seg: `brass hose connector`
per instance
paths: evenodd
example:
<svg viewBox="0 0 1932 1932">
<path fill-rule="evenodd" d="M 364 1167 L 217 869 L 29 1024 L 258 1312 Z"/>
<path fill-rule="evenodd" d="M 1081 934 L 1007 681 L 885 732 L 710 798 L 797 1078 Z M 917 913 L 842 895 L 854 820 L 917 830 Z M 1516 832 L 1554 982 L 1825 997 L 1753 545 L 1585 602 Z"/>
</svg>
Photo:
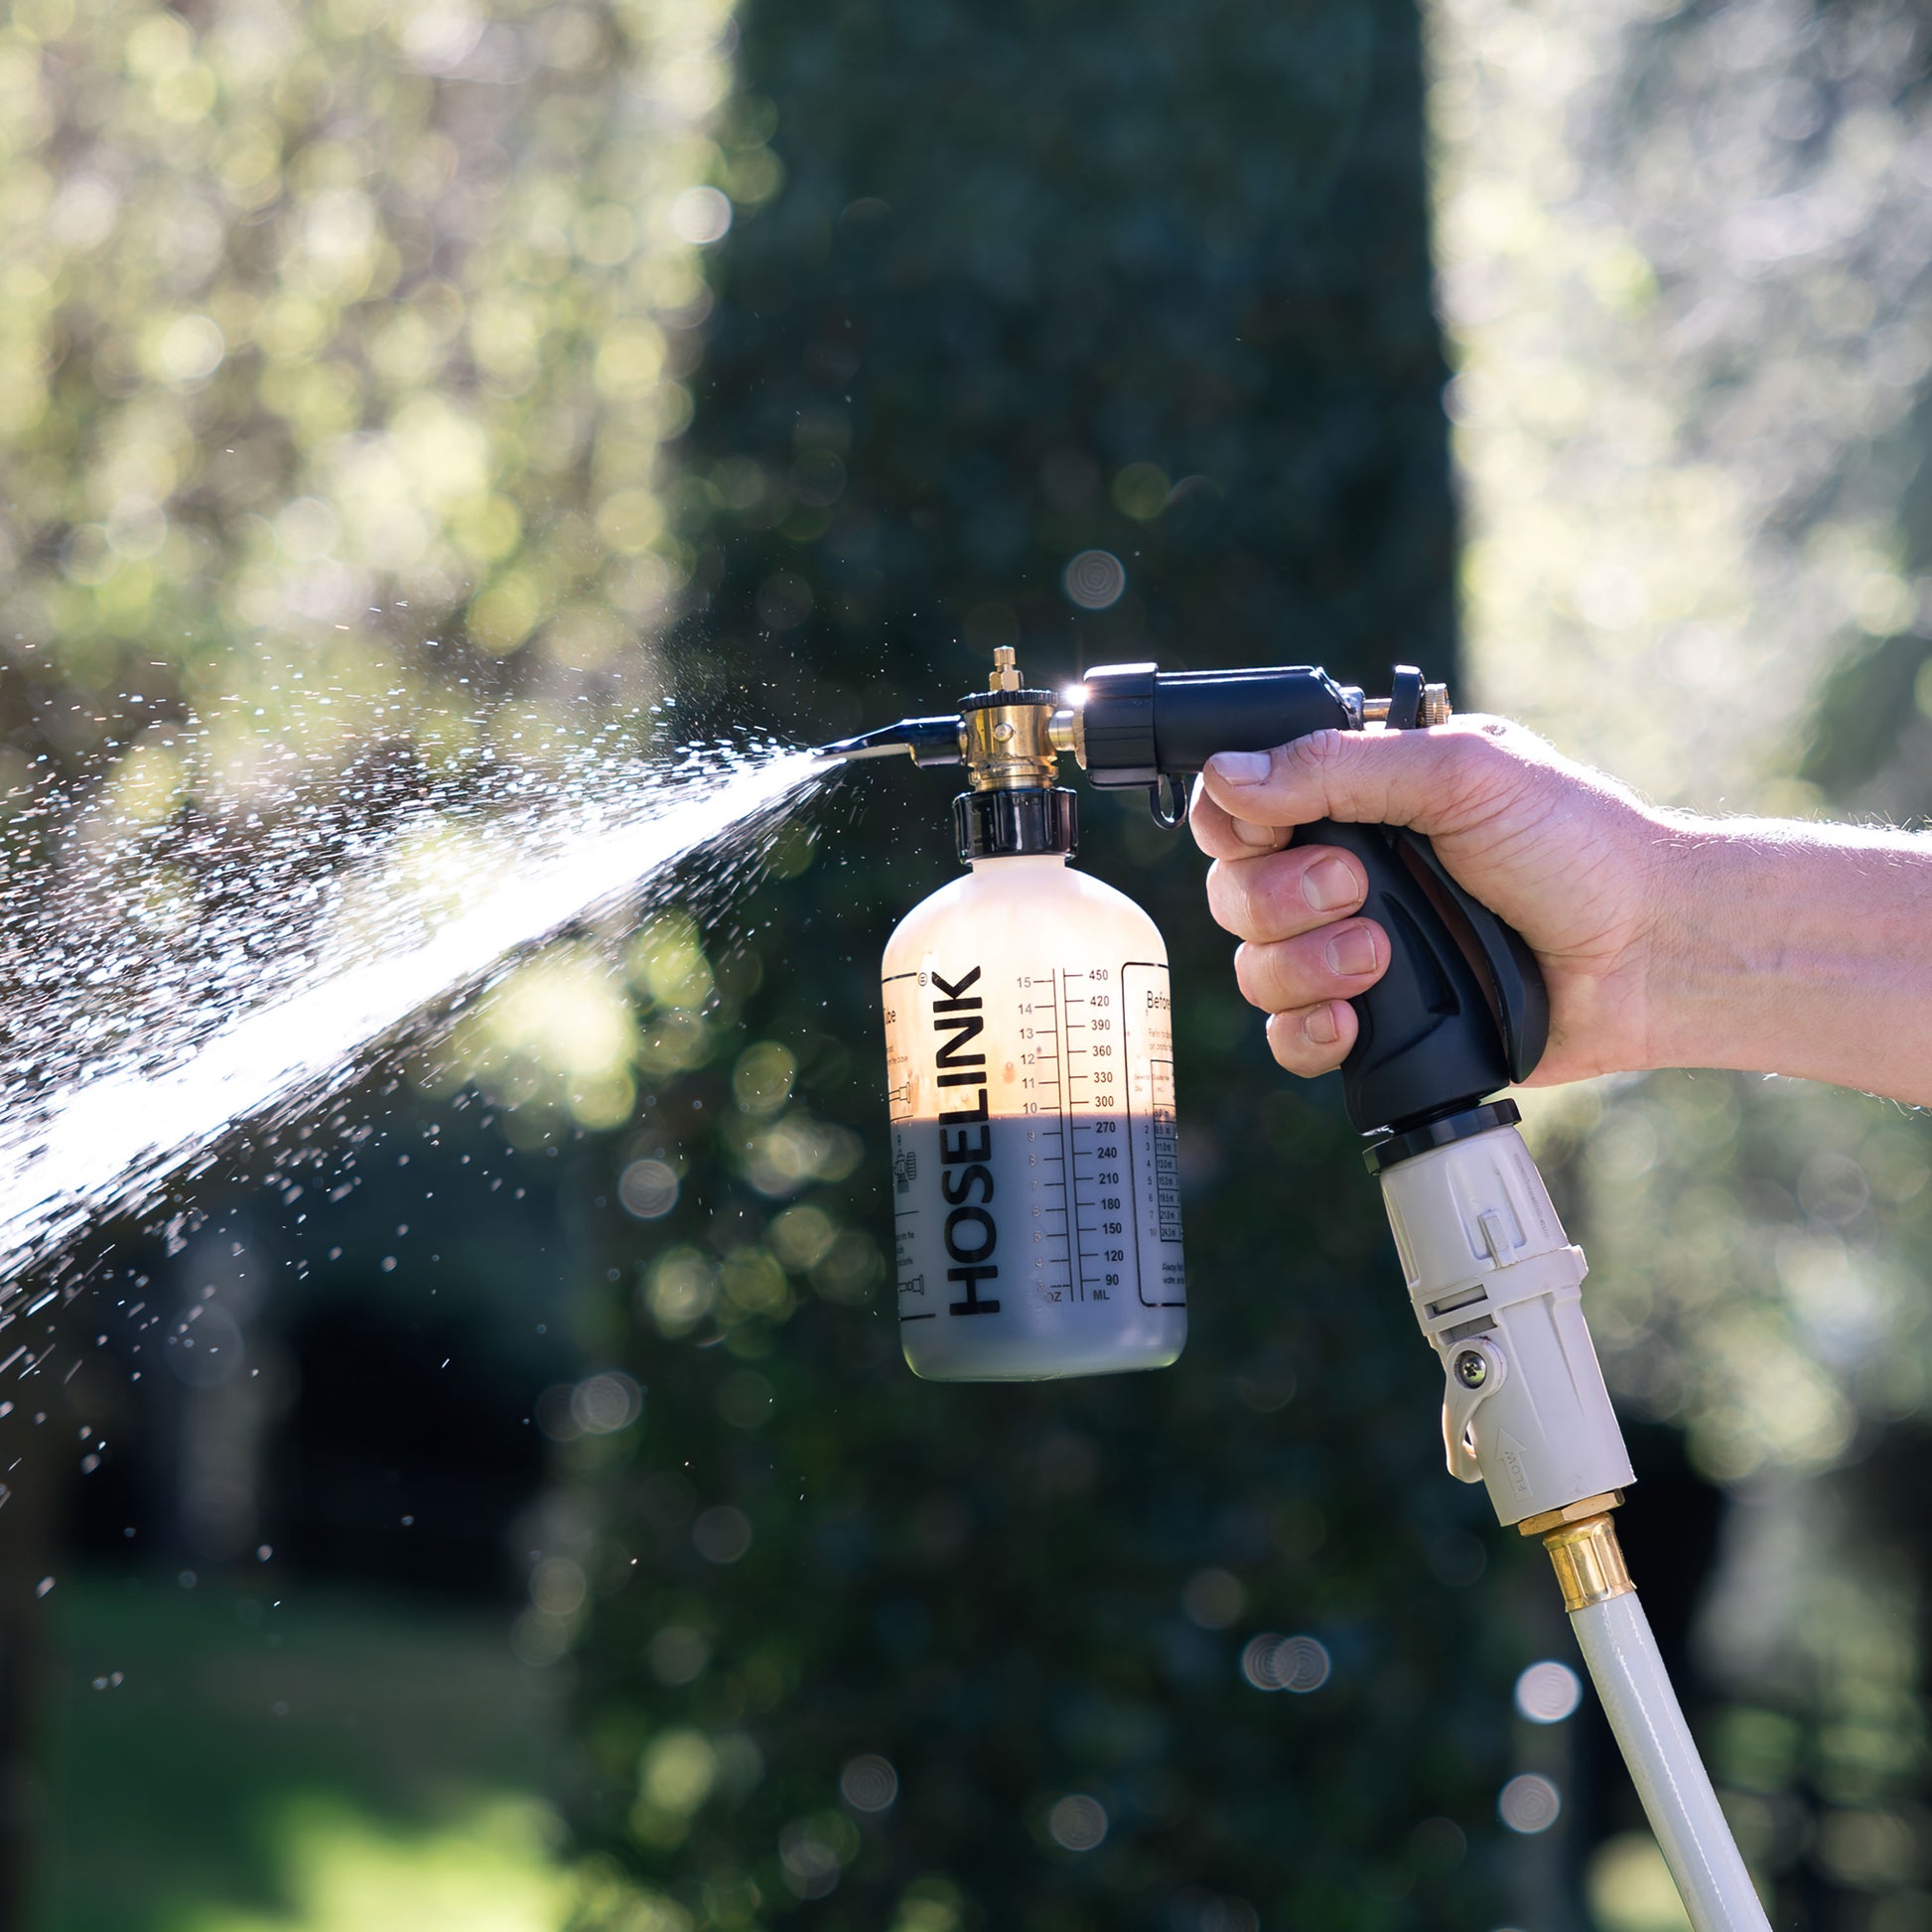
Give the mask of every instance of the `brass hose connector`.
<svg viewBox="0 0 1932 1932">
<path fill-rule="evenodd" d="M 1055 743 L 1052 726 L 1057 705 L 1052 694 L 1027 691 L 1012 646 L 998 646 L 986 697 L 968 699 L 960 718 L 962 755 L 973 790 L 982 791 L 1049 787 L 1055 783 L 1060 746 Z"/>
<path fill-rule="evenodd" d="M 1518 1527 L 1523 1535 L 1541 1535 L 1557 1576 L 1568 1613 L 1632 1591 L 1634 1587 L 1609 1511 L 1621 1503 L 1621 1491 L 1612 1491 L 1525 1519 Z"/>
<path fill-rule="evenodd" d="M 1452 713 L 1447 685 L 1442 683 L 1431 683 L 1424 686 L 1420 709 L 1420 723 L 1423 728 L 1438 726 L 1449 721 Z M 1362 724 L 1384 724 L 1388 720 L 1392 700 L 1387 697 L 1366 697 L 1362 704 Z"/>
</svg>

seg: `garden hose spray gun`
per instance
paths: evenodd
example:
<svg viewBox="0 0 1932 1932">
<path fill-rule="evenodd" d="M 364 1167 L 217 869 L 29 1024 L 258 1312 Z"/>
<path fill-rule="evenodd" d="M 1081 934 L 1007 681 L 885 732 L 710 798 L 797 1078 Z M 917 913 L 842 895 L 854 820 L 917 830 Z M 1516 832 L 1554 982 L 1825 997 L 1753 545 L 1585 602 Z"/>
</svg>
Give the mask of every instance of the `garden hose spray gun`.
<svg viewBox="0 0 1932 1932">
<path fill-rule="evenodd" d="M 1372 698 L 1311 666 L 1164 673 L 1151 663 L 1098 667 L 1066 693 L 1025 687 L 1011 648 L 1000 648 L 990 683 L 943 716 L 909 719 L 820 751 L 846 761 L 908 753 L 918 765 L 963 764 L 970 787 L 952 801 L 957 852 L 970 871 L 914 907 L 889 940 L 883 963 L 900 1335 L 912 1370 L 935 1380 L 1031 1380 L 1168 1366 L 1181 1353 L 1186 1327 L 1167 951 L 1153 920 L 1128 897 L 1066 864 L 1077 842 L 1076 796 L 1055 783 L 1059 758 L 1071 755 L 1098 788 L 1147 790 L 1159 821 L 1178 825 L 1188 784 L 1216 752 L 1266 750 L 1319 730 L 1421 730 L 1449 717 L 1446 688 L 1398 666 L 1388 698 Z M 1390 967 L 1355 1005 L 1359 1035 L 1341 1069 L 1345 1107 L 1380 1185 L 1417 1320 L 1444 1367 L 1443 1435 L 1450 1474 L 1485 1485 L 1501 1522 L 1544 1539 L 1592 1676 L 1697 1931 L 1766 1924 L 1661 1665 L 1609 1517 L 1633 1476 L 1581 1309 L 1585 1256 L 1568 1239 L 1500 1089 L 1531 1074 L 1547 1042 L 1548 1005 L 1537 961 L 1520 937 L 1451 879 L 1425 838 L 1401 828 L 1322 821 L 1300 828 L 1294 840 L 1352 852 L 1369 882 L 1363 911 L 1389 935 Z"/>
</svg>

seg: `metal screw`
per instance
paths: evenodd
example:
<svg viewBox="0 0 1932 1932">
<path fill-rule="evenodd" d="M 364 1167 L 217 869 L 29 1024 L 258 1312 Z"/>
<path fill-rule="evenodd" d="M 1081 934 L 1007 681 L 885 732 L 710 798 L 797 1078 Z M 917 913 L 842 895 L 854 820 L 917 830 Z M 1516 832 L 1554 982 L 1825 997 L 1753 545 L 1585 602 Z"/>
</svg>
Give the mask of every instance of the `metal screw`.
<svg viewBox="0 0 1932 1932">
<path fill-rule="evenodd" d="M 1004 720 L 994 725 L 992 732 L 992 736 L 996 741 L 1004 744 L 1015 737 L 1015 726 L 1010 722 Z"/>
<path fill-rule="evenodd" d="M 1458 1354 L 1453 1365 L 1453 1371 L 1458 1381 L 1466 1388 L 1473 1389 L 1481 1387 L 1488 1377 L 1488 1364 L 1483 1355 L 1476 1350 L 1470 1349 Z"/>
</svg>

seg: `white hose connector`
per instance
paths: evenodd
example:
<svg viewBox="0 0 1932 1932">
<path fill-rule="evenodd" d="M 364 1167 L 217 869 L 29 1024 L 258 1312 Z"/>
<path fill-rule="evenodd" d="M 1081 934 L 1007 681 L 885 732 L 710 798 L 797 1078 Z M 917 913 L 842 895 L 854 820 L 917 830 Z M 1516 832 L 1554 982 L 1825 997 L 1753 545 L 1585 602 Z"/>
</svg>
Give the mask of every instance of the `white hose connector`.
<svg viewBox="0 0 1932 1932">
<path fill-rule="evenodd" d="M 1696 1932 L 1768 1932 L 1768 1923 L 1669 1683 L 1607 1513 L 1634 1478 L 1580 1305 L 1585 1257 L 1570 1244 L 1510 1112 L 1487 1109 L 1442 1124 L 1449 1139 L 1415 1154 L 1396 1144 L 1377 1172 L 1414 1311 L 1445 1371 L 1444 1436 L 1449 1471 L 1463 1481 L 1483 1481 L 1501 1522 L 1542 1537 L 1558 1574 L 1583 1655 Z"/>
<path fill-rule="evenodd" d="M 1694 1743 L 1637 1593 L 1627 1591 L 1572 1610 L 1571 1620 L 1588 1670 L 1651 1826 L 1696 1932 L 1768 1932 L 1768 1921 Z"/>
<path fill-rule="evenodd" d="M 1562 1228 L 1544 1182 L 1515 1126 L 1501 1124 L 1399 1161 L 1379 1172 L 1384 1200 L 1416 1316 L 1446 1370 L 1444 1430 L 1449 1470 L 1463 1482 L 1482 1481 L 1504 1526 L 1630 1485 L 1633 1475 L 1582 1311 L 1580 1289 L 1587 1264 Z"/>
</svg>

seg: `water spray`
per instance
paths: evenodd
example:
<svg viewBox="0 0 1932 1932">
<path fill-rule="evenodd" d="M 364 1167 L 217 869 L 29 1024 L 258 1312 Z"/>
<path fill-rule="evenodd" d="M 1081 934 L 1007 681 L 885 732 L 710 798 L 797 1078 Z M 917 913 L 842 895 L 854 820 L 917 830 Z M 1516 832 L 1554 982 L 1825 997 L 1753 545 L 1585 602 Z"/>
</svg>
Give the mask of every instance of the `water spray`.
<svg viewBox="0 0 1932 1932">
<path fill-rule="evenodd" d="M 1099 789 L 1143 789 L 1162 824 L 1181 822 L 1188 785 L 1216 752 L 1269 750 L 1318 730 L 1425 730 L 1451 715 L 1446 688 L 1400 666 L 1380 699 L 1311 666 L 1166 673 L 1149 663 L 1099 667 L 1066 693 L 1025 687 L 1011 648 L 1001 648 L 990 684 L 944 716 L 913 718 L 822 748 L 820 757 L 850 760 L 908 754 L 918 765 L 964 765 L 969 787 L 952 801 L 955 843 L 968 872 L 911 910 L 889 939 L 881 975 L 889 1060 L 898 1314 L 907 1363 L 922 1377 L 959 1381 L 1034 1380 L 1171 1365 L 1186 1339 L 1169 974 L 1160 931 L 1133 900 L 1066 864 L 1077 843 L 1076 796 L 1056 783 L 1059 759 L 1070 755 Z M 1448 873 L 1425 838 L 1404 828 L 1322 821 L 1299 828 L 1293 843 L 1346 849 L 1367 874 L 1364 913 L 1389 935 L 1390 967 L 1354 1004 L 1359 1034 L 1341 1069 L 1344 1103 L 1380 1186 L 1415 1315 L 1444 1369 L 1443 1435 L 1449 1473 L 1485 1485 L 1500 1522 L 1544 1541 L 1588 1669 L 1696 1932 L 1740 1932 L 1769 1926 L 1664 1671 L 1611 1519 L 1633 1475 L 1581 1308 L 1585 1256 L 1569 1241 L 1501 1089 L 1533 1072 L 1548 1039 L 1547 992 L 1531 949 Z"/>
</svg>

